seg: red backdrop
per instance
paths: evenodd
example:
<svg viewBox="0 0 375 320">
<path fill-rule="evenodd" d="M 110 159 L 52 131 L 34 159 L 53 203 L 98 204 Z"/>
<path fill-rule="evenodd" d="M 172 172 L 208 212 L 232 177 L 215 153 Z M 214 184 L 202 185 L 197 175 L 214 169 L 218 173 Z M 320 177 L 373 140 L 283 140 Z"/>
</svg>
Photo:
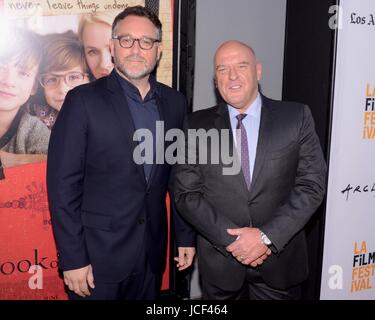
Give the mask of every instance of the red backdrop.
<svg viewBox="0 0 375 320">
<path fill-rule="evenodd" d="M 0 181 L 0 299 L 67 299 L 63 282 L 58 273 L 56 249 L 52 231 L 47 200 L 46 183 L 46 162 L 4 169 L 5 179 Z M 169 244 L 166 267 L 163 277 L 162 290 L 168 290 L 170 285 L 169 270 Z M 30 270 L 30 266 L 39 265 L 40 270 Z M 169 224 L 169 200 L 167 197 L 168 215 L 168 226 Z"/>
</svg>

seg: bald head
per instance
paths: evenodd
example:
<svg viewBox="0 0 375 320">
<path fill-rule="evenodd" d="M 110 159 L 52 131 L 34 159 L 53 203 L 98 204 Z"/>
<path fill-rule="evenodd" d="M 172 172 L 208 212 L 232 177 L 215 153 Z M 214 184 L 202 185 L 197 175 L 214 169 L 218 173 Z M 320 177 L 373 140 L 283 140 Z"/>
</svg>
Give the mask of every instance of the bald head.
<svg viewBox="0 0 375 320">
<path fill-rule="evenodd" d="M 255 52 L 252 47 L 240 41 L 236 40 L 230 40 L 221 44 L 217 49 L 215 55 L 215 62 L 217 56 L 220 52 L 221 51 L 225 51 L 229 50 L 229 51 L 237 48 L 241 48 L 248 51 L 249 55 L 250 55 L 254 58 L 254 62 L 256 59 Z"/>
<path fill-rule="evenodd" d="M 255 100 L 258 94 L 258 82 L 261 78 L 262 68 L 260 64 L 256 62 L 254 51 L 251 47 L 239 41 L 231 40 L 220 45 L 216 52 L 214 60 L 215 66 L 215 81 L 220 94 L 227 104 L 235 108 L 240 112 L 245 112 Z"/>
</svg>

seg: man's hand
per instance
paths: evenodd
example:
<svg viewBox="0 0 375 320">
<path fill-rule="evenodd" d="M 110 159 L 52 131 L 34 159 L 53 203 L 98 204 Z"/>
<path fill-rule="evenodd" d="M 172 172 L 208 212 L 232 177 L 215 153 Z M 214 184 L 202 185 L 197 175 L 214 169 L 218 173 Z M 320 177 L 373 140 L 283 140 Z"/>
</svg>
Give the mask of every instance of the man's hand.
<svg viewBox="0 0 375 320">
<path fill-rule="evenodd" d="M 239 238 L 232 243 L 225 249 L 232 254 L 239 262 L 245 265 L 249 265 L 255 267 L 262 264 L 264 260 L 266 260 L 271 253 L 271 250 L 265 245 L 263 243 L 261 239 L 260 231 L 258 228 L 254 228 L 244 227 L 246 228 L 231 229 L 227 229 L 228 234 L 235 236 L 239 236 Z"/>
<path fill-rule="evenodd" d="M 174 259 L 177 263 L 177 265 L 176 265 L 179 271 L 181 271 L 191 266 L 196 252 L 194 247 L 178 247 L 178 254 L 179 256 L 174 258 Z"/>
<path fill-rule="evenodd" d="M 93 289 L 95 288 L 93 274 L 91 265 L 78 269 L 70 270 L 63 272 L 64 278 L 64 283 L 68 286 L 70 290 L 75 292 L 78 295 L 82 297 L 90 296 L 90 292 L 88 286 Z"/>
</svg>

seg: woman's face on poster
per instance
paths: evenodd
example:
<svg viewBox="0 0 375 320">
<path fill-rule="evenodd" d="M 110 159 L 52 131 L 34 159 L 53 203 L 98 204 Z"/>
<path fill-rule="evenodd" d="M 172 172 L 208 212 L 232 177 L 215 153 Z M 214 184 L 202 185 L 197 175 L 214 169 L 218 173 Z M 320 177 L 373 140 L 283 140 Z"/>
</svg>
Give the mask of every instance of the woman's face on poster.
<svg viewBox="0 0 375 320">
<path fill-rule="evenodd" d="M 104 23 L 87 23 L 84 28 L 82 35 L 82 39 L 86 60 L 87 63 L 91 72 L 96 79 L 109 75 L 113 68 L 110 51 L 111 30 L 110 26 Z"/>
<path fill-rule="evenodd" d="M 65 99 L 66 95 L 68 91 L 77 86 L 89 82 L 88 74 L 85 74 L 81 66 L 77 66 L 75 67 L 64 71 L 56 72 L 52 72 L 44 74 L 41 77 L 42 84 L 44 88 L 44 92 L 45 98 L 49 106 L 50 106 L 58 111 L 60 110 Z"/>
</svg>

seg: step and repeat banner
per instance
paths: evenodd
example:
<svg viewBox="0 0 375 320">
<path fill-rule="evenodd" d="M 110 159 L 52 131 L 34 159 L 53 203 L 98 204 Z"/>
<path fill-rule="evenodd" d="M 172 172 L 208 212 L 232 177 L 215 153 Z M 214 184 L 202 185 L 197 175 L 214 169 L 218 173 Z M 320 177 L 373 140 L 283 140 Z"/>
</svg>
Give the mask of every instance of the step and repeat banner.
<svg viewBox="0 0 375 320">
<path fill-rule="evenodd" d="M 67 92 L 59 89 L 55 84 L 63 80 L 70 88 L 108 75 L 113 69 L 109 48 L 109 41 L 111 37 L 111 25 L 116 15 L 128 6 L 139 5 L 147 6 L 158 14 L 163 26 L 163 55 L 157 71 L 157 79 L 171 87 L 172 79 L 173 0 L 57 0 L 0 0 L 0 178 L 0 299 L 67 299 L 63 282 L 57 266 L 57 254 L 52 230 L 46 190 L 46 160 L 50 131 L 53 126 Z M 169 250 L 166 267 L 163 277 L 162 290 L 170 290 Z M 167 197 L 167 205 L 169 213 L 169 201 Z"/>
<path fill-rule="evenodd" d="M 334 12 L 336 16 L 331 18 L 330 27 L 338 27 L 337 50 L 335 72 L 334 95 L 328 186 L 321 291 L 321 299 L 375 299 L 375 165 L 375 78 L 375 0 L 342 0 Z"/>
</svg>

